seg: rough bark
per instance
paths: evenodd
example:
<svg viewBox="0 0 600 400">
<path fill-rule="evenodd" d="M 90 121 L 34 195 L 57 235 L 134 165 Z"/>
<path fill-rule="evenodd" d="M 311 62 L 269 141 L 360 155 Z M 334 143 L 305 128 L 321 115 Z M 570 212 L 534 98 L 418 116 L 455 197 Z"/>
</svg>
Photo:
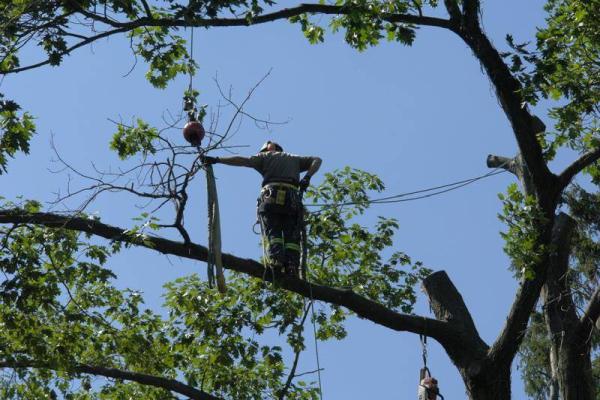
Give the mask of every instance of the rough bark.
<svg viewBox="0 0 600 400">
<path fill-rule="evenodd" d="M 590 345 L 589 337 L 582 337 L 584 333 L 579 330 L 580 323 L 572 297 L 569 281 L 569 257 L 571 249 L 571 239 L 575 224 L 574 220 L 562 212 L 557 219 L 553 233 L 552 243 L 554 250 L 550 259 L 548 277 L 542 292 L 544 315 L 551 342 L 550 356 L 552 376 L 551 383 L 558 387 L 558 391 L 562 400 L 591 400 L 595 399 L 591 368 Z"/>
<path fill-rule="evenodd" d="M 510 362 L 502 364 L 493 361 L 488 355 L 489 347 L 480 337 L 470 314 L 460 294 L 444 271 L 437 271 L 424 280 L 423 287 L 429 298 L 432 311 L 438 319 L 446 322 L 456 328 L 460 335 L 444 347 L 449 356 L 458 369 L 465 384 L 467 394 L 470 400 L 507 400 L 511 398 L 510 381 Z"/>
</svg>

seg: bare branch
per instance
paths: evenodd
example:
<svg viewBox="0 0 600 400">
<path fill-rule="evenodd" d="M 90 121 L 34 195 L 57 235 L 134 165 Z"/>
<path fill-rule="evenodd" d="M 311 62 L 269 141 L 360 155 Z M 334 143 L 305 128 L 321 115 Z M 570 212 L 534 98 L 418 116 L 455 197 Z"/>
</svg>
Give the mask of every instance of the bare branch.
<svg viewBox="0 0 600 400">
<path fill-rule="evenodd" d="M 150 7 L 147 1 L 145 0 L 141 0 L 141 2 L 144 8 L 146 13 L 149 18 L 152 18 L 152 12 Z"/>
</svg>

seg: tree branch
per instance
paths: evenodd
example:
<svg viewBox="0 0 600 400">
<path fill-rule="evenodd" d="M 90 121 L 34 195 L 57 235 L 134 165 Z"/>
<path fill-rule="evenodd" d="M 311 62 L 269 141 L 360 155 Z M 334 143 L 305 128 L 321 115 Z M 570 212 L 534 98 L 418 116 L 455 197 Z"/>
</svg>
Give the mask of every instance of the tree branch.
<svg viewBox="0 0 600 400">
<path fill-rule="evenodd" d="M 529 318 L 538 300 L 542 287 L 546 280 L 547 276 L 547 270 L 546 265 L 549 261 L 549 257 L 545 257 L 534 269 L 535 275 L 533 279 L 522 278 L 520 285 L 503 329 L 488 353 L 489 357 L 493 362 L 506 363 L 511 363 L 519 347 L 526 331 Z M 561 213 L 555 220 L 552 232 L 552 243 L 558 240 L 572 230 L 572 220 L 567 214 Z"/>
<path fill-rule="evenodd" d="M 150 7 L 147 1 L 145 0 L 141 0 L 141 2 L 148 17 L 151 18 L 152 18 L 152 12 Z"/>
<path fill-rule="evenodd" d="M 467 22 L 476 26 L 479 22 L 479 18 L 480 2 L 479 0 L 462 0 L 463 6 L 463 13 Z"/>
<path fill-rule="evenodd" d="M 428 276 L 423 282 L 423 288 L 429 298 L 431 307 L 437 319 L 446 322 L 450 325 L 455 326 L 457 331 L 461 333 L 461 345 L 457 345 L 445 347 L 449 355 L 455 364 L 462 367 L 466 367 L 475 359 L 481 359 L 486 354 L 488 347 L 479 335 L 468 309 L 461 295 L 448 276 L 445 271 L 438 271 Z"/>
<path fill-rule="evenodd" d="M 201 18 L 187 19 L 154 18 L 149 16 L 126 22 L 120 22 L 86 10 L 74 1 L 70 0 L 69 3 L 81 14 L 87 18 L 103 23 L 115 29 L 93 36 L 66 49 L 61 55 L 68 55 L 74 50 L 102 38 L 118 33 L 131 31 L 136 28 L 147 26 L 172 27 L 228 27 L 257 25 L 289 18 L 304 14 L 343 15 L 349 14 L 352 10 L 346 6 L 339 6 L 316 4 L 302 4 L 298 6 L 284 9 L 270 13 L 256 16 L 250 19 L 246 18 L 217 18 L 205 19 Z M 450 21 L 440 18 L 406 14 L 382 14 L 382 20 L 392 23 L 404 23 L 418 25 L 438 27 L 450 29 Z M 0 72 L 2 74 L 16 73 L 40 67 L 50 63 L 49 59 L 38 63 Z"/>
<path fill-rule="evenodd" d="M 595 149 L 586 153 L 566 168 L 559 176 L 559 185 L 561 190 L 566 187 L 577 174 L 587 167 L 591 165 L 600 159 L 600 148 Z"/>
<path fill-rule="evenodd" d="M 457 0 L 444 0 L 444 4 L 449 15 L 451 20 L 457 23 L 461 22 L 462 16 L 459 6 L 458 8 Z"/>
<path fill-rule="evenodd" d="M 557 177 L 550 172 L 544 159 L 542 149 L 537 139 L 537 135 L 545 128 L 540 120 L 529 112 L 520 93 L 522 88 L 518 80 L 514 77 L 498 52 L 478 25 L 474 26 L 462 24 L 459 28 L 454 30 L 472 50 L 477 58 L 482 64 L 495 89 L 501 105 L 510 122 L 525 164 L 530 172 L 540 204 L 548 214 L 553 213 L 558 196 L 556 181 Z"/>
<path fill-rule="evenodd" d="M 58 371 L 64 371 L 102 376 L 110 378 L 126 380 L 167 390 L 184 395 L 191 399 L 198 400 L 223 400 L 214 396 L 190 386 L 176 380 L 140 373 L 111 368 L 102 367 L 83 364 L 77 364 L 66 367 L 56 367 L 46 363 L 31 361 L 0 361 L 0 368 L 10 368 L 14 369 L 25 368 L 48 369 Z"/>
<path fill-rule="evenodd" d="M 90 37 L 86 39 L 79 42 L 60 53 L 61 56 L 69 55 L 73 51 L 79 48 L 92 43 L 99 39 L 107 37 L 112 35 L 129 31 L 132 28 L 120 28 L 101 33 Z M 50 57 L 44 61 L 22 67 L 12 69 L 3 71 L 0 71 L 0 75 L 5 75 L 13 73 L 17 73 L 36 68 L 46 65 L 50 64 L 51 60 Z"/>
<path fill-rule="evenodd" d="M 425 334 L 435 339 L 443 345 L 459 337 L 461 333 L 452 325 L 446 322 L 423 317 L 398 313 L 372 300 L 366 298 L 350 290 L 333 288 L 312 283 L 293 277 L 283 276 L 276 277 L 278 286 L 314 300 L 320 300 L 347 308 L 363 318 L 397 331 L 406 331 L 418 334 Z M 32 224 L 55 228 L 68 229 L 91 234 L 111 240 L 119 241 L 150 249 L 160 253 L 206 262 L 208 258 L 207 248 L 197 244 L 187 244 L 151 235 L 145 235 L 135 238 L 124 229 L 108 225 L 93 219 L 59 215 L 50 213 L 27 213 L 20 209 L 0 210 L 0 223 L 13 223 Z M 253 260 L 240 258 L 224 252 L 223 259 L 224 268 L 243 273 L 262 280 L 273 281 L 271 274 L 264 274 L 264 266 Z"/>
<path fill-rule="evenodd" d="M 580 324 L 578 330 L 578 337 L 589 337 L 592 330 L 596 328 L 596 329 L 600 329 L 597 325 L 600 317 L 600 287 L 597 287 L 589 302 L 587 307 L 580 319 Z"/>
</svg>

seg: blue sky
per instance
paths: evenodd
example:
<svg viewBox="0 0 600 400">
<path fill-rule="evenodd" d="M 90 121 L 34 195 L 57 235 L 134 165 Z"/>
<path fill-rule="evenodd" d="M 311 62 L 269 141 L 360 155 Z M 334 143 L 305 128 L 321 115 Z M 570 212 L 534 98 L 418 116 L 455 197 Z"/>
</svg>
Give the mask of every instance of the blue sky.
<svg viewBox="0 0 600 400">
<path fill-rule="evenodd" d="M 360 54 L 344 44 L 342 35 L 328 35 L 325 44 L 309 45 L 297 26 L 281 22 L 250 28 L 219 28 L 195 31 L 195 55 L 200 67 L 194 83 L 201 92 L 200 101 L 214 107 L 219 100 L 214 77 L 240 100 L 268 71 L 272 72 L 252 97 L 247 109 L 256 116 L 290 121 L 267 132 L 245 122 L 231 144 L 240 145 L 239 154 L 252 155 L 267 138 L 277 140 L 290 152 L 323 158 L 322 173 L 349 165 L 381 176 L 390 195 L 424 188 L 485 174 L 485 158 L 490 153 L 508 156 L 516 154 L 516 144 L 490 84 L 470 50 L 454 34 L 437 28 L 421 28 L 412 47 L 387 42 Z M 107 147 L 115 127 L 108 119 L 129 121 L 136 116 L 158 125 L 165 110 L 179 111 L 187 79 L 181 77 L 164 90 L 153 89 L 143 78 L 147 67 L 141 62 L 126 76 L 134 63 L 126 39 L 114 37 L 68 56 L 60 68 L 45 67 L 3 79 L 0 89 L 36 116 L 39 132 L 32 142 L 31 155 L 10 161 L 9 174 L 0 176 L 3 195 L 53 200 L 52 193 L 66 186 L 66 175 L 52 173 L 51 136 L 62 156 L 81 170 L 92 171 L 91 163 L 102 168 L 117 167 L 120 161 Z M 504 173 L 441 196 L 405 203 L 374 206 L 363 220 L 371 224 L 379 214 L 398 219 L 400 226 L 394 246 L 432 269 L 445 269 L 465 299 L 483 339 L 491 344 L 502 327 L 516 288 L 499 234 L 503 227 L 496 217 L 502 206 L 496 195 L 515 179 Z M 325 399 L 414 399 L 421 359 L 418 338 L 412 334 L 392 332 L 367 321 L 352 319 L 348 324 L 350 335 L 345 341 L 321 343 L 320 352 Z M 252 233 L 255 201 L 261 177 L 252 170 L 219 165 L 214 168 L 218 183 L 224 251 L 243 257 L 259 258 L 258 237 Z M 204 264 L 159 256 L 144 250 L 131 250 L 115 258 L 111 266 L 119 276 L 118 285 L 145 291 L 148 307 L 159 307 L 162 284 L 175 277 L 205 270 Z M 511 32 L 517 41 L 533 40 L 536 26 L 543 25 L 542 0 L 484 2 L 483 19 L 485 29 L 499 49 L 505 49 L 504 35 Z M 442 349 L 431 340 L 429 364 L 447 399 L 465 399 L 463 382 Z M 107 223 L 130 227 L 132 218 L 140 213 L 133 198 L 118 195 L 101 197 L 88 211 L 97 211 Z M 192 191 L 187 219 L 194 241 L 206 244 L 204 181 L 198 179 Z M 303 370 L 315 369 L 312 344 L 303 358 Z M 518 374 L 513 374 L 513 398 L 525 398 Z M 416 311 L 428 316 L 427 300 L 420 295 Z M 546 121 L 543 108 L 537 114 Z M 564 156 L 552 168 L 559 169 Z M 27 52 L 33 62 L 37 53 Z M 320 173 L 312 181 L 320 183 Z"/>
</svg>

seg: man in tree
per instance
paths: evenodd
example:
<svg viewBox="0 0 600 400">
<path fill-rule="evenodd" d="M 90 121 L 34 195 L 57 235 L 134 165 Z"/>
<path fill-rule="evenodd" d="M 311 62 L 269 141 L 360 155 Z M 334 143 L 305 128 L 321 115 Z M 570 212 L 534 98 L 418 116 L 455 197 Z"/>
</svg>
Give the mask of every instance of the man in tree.
<svg viewBox="0 0 600 400">
<path fill-rule="evenodd" d="M 300 156 L 284 152 L 282 147 L 275 142 L 267 141 L 255 156 L 247 157 L 236 156 L 230 157 L 203 157 L 203 162 L 210 164 L 220 163 L 228 165 L 255 168 L 263 177 L 262 187 L 258 203 L 258 213 L 263 235 L 263 242 L 266 250 L 267 262 L 274 269 L 297 277 L 300 261 L 300 233 L 302 213 L 302 204 L 300 192 L 305 190 L 309 185 L 311 177 L 317 172 L 321 164 L 321 158 L 309 156 Z M 300 180 L 300 174 L 306 170 L 304 177 Z"/>
</svg>

